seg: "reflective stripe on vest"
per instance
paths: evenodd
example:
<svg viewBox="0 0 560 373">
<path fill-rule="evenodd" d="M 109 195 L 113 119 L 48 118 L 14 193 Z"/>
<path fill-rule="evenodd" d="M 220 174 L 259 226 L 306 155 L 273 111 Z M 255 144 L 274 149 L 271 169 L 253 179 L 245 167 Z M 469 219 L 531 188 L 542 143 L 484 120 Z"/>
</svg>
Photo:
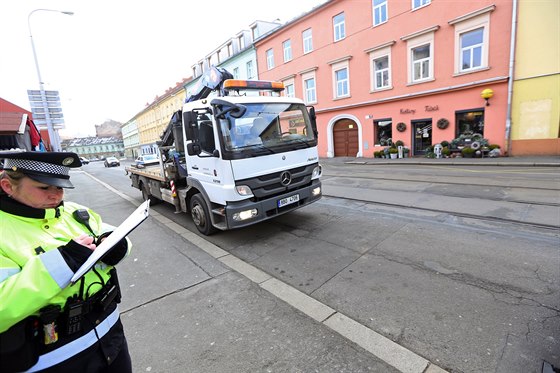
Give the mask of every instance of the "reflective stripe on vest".
<svg viewBox="0 0 560 373">
<path fill-rule="evenodd" d="M 110 329 L 119 319 L 119 309 L 117 304 L 117 308 L 95 328 L 83 336 L 66 344 L 55 350 L 40 356 L 38 362 L 26 372 L 36 372 L 50 367 L 60 363 L 74 356 L 92 346 L 107 333 Z M 96 329 L 97 333 L 98 337 L 96 335 Z"/>
</svg>

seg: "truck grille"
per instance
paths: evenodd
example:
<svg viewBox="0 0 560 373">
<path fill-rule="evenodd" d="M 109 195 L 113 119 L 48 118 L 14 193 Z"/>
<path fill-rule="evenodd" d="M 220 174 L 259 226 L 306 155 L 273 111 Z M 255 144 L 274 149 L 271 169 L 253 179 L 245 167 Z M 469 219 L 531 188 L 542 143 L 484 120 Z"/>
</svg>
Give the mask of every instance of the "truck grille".
<svg viewBox="0 0 560 373">
<path fill-rule="evenodd" d="M 253 200 L 256 202 L 276 196 L 311 185 L 311 178 L 313 169 L 318 165 L 316 164 L 312 164 L 310 165 L 304 166 L 264 175 L 257 177 L 237 181 L 235 185 L 246 185 L 250 187 L 255 197 Z M 288 176 L 290 179 L 289 183 L 285 183 Z"/>
</svg>

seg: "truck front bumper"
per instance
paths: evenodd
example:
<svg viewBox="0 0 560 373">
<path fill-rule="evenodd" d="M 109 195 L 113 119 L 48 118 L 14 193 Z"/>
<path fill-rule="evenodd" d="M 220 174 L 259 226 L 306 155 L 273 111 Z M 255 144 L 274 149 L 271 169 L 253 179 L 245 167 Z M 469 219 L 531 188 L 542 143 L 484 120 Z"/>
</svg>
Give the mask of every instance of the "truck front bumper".
<svg viewBox="0 0 560 373">
<path fill-rule="evenodd" d="M 242 201 L 228 204 L 225 209 L 226 218 L 228 229 L 232 229 L 244 227 L 262 221 L 267 220 L 307 205 L 320 199 L 322 195 L 321 183 L 318 179 L 312 181 L 311 185 L 300 189 L 294 190 L 284 194 L 276 196 L 256 202 L 249 200 Z M 251 216 L 242 220 L 241 216 Z"/>
</svg>

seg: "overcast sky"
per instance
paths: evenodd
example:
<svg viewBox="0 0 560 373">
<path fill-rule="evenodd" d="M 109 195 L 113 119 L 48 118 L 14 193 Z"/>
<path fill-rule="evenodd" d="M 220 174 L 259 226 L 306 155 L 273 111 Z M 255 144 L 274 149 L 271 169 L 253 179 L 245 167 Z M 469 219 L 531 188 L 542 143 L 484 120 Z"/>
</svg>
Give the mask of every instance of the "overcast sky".
<svg viewBox="0 0 560 373">
<path fill-rule="evenodd" d="M 208 0 L 200 1 L 178 0 L 141 1 L 125 0 L 0 0 L 0 97 L 30 111 L 27 89 L 40 89 L 29 35 L 28 16 L 34 9 L 51 9 L 75 12 L 72 16 L 50 11 L 36 11 L 29 19 L 42 79 L 46 90 L 59 90 L 67 130 L 60 131 L 61 135 L 80 136 L 95 135 L 94 126 L 110 119 L 125 123 L 144 108 L 146 104 L 184 78 L 191 76 L 191 66 L 221 44 L 257 20 L 286 22 L 324 2 L 324 0 L 283 0 L 279 1 L 259 0 Z"/>
</svg>

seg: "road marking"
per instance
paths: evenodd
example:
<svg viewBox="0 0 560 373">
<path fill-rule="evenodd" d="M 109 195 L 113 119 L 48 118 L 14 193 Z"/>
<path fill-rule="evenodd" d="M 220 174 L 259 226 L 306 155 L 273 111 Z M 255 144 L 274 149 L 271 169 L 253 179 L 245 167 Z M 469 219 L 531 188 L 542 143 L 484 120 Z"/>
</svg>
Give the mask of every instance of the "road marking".
<svg viewBox="0 0 560 373">
<path fill-rule="evenodd" d="M 394 367 L 404 373 L 448 373 L 431 362 L 345 315 L 289 285 L 273 277 L 256 267 L 231 254 L 192 232 L 178 228 L 176 223 L 161 214 L 151 210 L 150 216 L 169 228 L 191 243 L 236 272 L 244 276 L 268 292 L 344 337 L 355 343 L 381 360 Z M 136 206 L 140 205 L 136 200 L 117 190 L 106 183 L 91 175 L 87 172 L 83 171 L 88 176 L 111 191 Z"/>
</svg>

